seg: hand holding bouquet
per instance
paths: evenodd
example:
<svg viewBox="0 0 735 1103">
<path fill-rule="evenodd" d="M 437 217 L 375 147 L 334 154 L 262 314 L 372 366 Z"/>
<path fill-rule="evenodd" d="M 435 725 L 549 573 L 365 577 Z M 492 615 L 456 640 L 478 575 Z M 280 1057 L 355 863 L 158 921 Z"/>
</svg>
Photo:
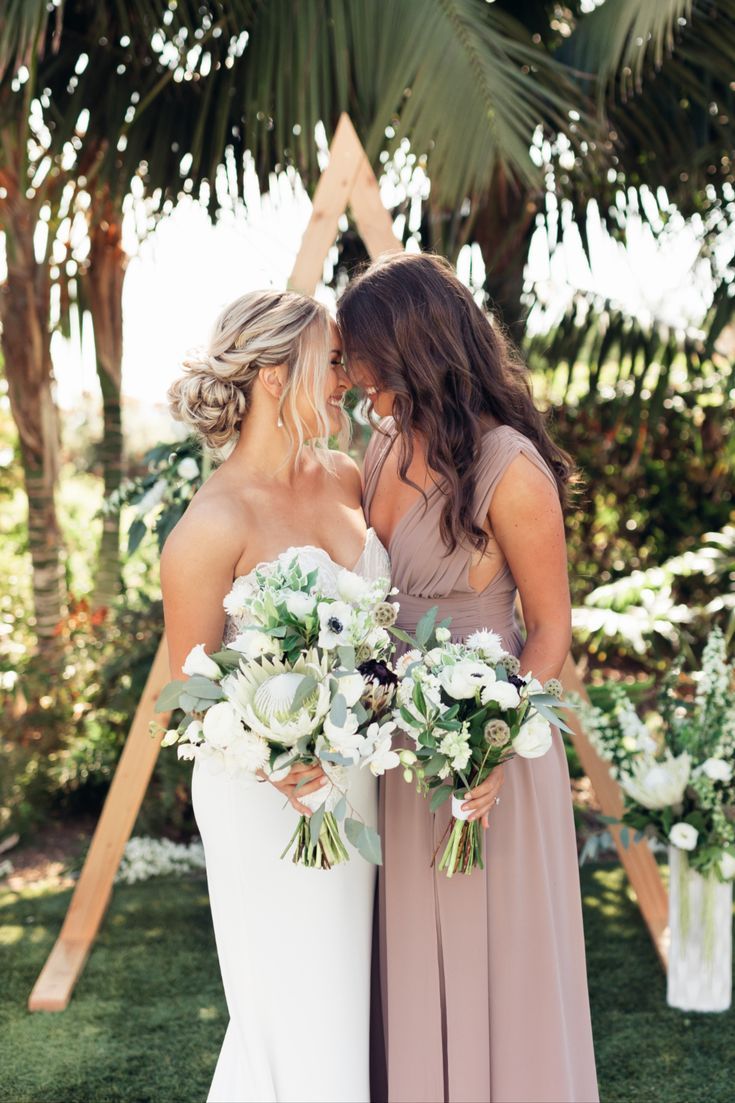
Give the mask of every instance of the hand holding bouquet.
<svg viewBox="0 0 735 1103">
<path fill-rule="evenodd" d="M 520 677 L 518 660 L 503 649 L 499 635 L 486 629 L 474 633 L 463 643 L 452 643 L 446 622 L 434 628 L 436 609 L 430 610 L 418 624 L 415 641 L 394 629 L 396 635 L 415 646 L 398 660 L 395 668 L 400 678 L 394 722 L 414 739 L 415 750 L 401 753 L 408 781 L 415 773 L 420 791 L 429 794 L 431 812 L 452 798 L 452 815 L 447 842 L 438 867 L 450 877 L 456 872 L 469 873 L 477 866 L 483 869 L 483 843 L 479 821 L 468 821 L 460 806 L 470 790 L 485 781 L 493 769 L 516 755 L 530 759 L 546 754 L 552 743 L 551 725 L 570 730 L 558 716 L 563 687 L 555 678 L 543 686 L 530 675 Z"/>
<path fill-rule="evenodd" d="M 343 821 L 347 837 L 367 860 L 381 864 L 380 837 L 349 808 L 347 767 L 359 765 L 378 775 L 400 763 L 392 747 L 393 721 L 380 719 L 391 704 L 397 679 L 387 660 L 393 647 L 386 627 L 395 621 L 397 607 L 386 599 L 388 581 L 368 582 L 350 571 L 339 572 L 337 597 L 320 590 L 318 571 L 305 572 L 296 558 L 288 561 L 277 560 L 236 581 L 223 603 L 240 631 L 225 649 L 209 657 L 201 644 L 193 649 L 182 668 L 189 680 L 172 682 L 163 690 L 156 707 L 161 711 L 180 707 L 186 714 L 178 728 L 165 734 L 164 745 L 178 743 L 179 758 L 198 759 L 212 769 L 266 776 L 276 780 L 298 763 L 321 766 L 331 783 L 301 799 L 313 810 L 311 817 L 301 816 L 283 856 L 293 847 L 293 861 L 326 869 L 349 858 L 338 824 Z"/>
</svg>

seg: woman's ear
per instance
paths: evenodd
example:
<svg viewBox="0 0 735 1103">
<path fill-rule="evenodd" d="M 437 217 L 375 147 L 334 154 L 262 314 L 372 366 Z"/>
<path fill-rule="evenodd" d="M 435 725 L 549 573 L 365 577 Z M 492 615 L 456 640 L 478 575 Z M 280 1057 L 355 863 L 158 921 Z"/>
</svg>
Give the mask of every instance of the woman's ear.
<svg viewBox="0 0 735 1103">
<path fill-rule="evenodd" d="M 285 387 L 286 377 L 286 365 L 268 365 L 261 368 L 258 374 L 259 380 L 268 393 L 275 399 L 280 400 Z"/>
</svg>

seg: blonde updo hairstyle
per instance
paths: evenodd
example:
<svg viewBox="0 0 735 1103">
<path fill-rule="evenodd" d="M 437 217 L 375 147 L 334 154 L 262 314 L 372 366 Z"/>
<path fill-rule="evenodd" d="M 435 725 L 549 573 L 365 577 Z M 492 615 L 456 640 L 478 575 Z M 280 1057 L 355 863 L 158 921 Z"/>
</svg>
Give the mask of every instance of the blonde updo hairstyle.
<svg viewBox="0 0 735 1103">
<path fill-rule="evenodd" d="M 290 437 L 297 457 L 306 443 L 326 446 L 331 432 L 324 392 L 330 357 L 330 320 L 326 307 L 312 299 L 292 291 L 264 290 L 245 294 L 227 306 L 217 318 L 207 351 L 184 361 L 185 374 L 170 386 L 168 395 L 171 412 L 175 419 L 188 423 L 210 449 L 218 451 L 233 443 L 250 408 L 253 388 L 261 367 L 285 364 L 287 369 L 287 380 L 280 399 L 278 415 Z M 297 406 L 298 394 L 304 395 L 314 413 L 318 431 L 316 439 L 307 440 Z M 347 418 L 343 415 L 343 433 L 347 427 Z M 314 451 L 326 457 L 324 447 Z"/>
</svg>

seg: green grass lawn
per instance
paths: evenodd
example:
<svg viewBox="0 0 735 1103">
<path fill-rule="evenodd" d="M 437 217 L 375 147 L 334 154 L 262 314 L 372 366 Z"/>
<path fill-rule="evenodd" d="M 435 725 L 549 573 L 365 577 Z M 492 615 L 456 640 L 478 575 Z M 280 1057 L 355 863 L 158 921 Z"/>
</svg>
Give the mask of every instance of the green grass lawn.
<svg viewBox="0 0 735 1103">
<path fill-rule="evenodd" d="M 30 1015 L 25 1008 L 26 998 L 58 930 L 69 898 L 69 891 L 0 893 L 0 975 L 3 989 L 0 1004 L 0 1099 L 5 1103 L 147 1103 L 200 1103 L 204 1101 L 226 1022 L 204 879 L 151 881 L 137 886 L 118 886 L 102 931 L 67 1012 Z M 601 1093 L 603 1103 L 727 1103 L 734 1098 L 735 1011 L 724 1015 L 685 1015 L 666 1008 L 664 978 L 635 905 L 630 900 L 622 871 L 617 867 L 584 868 L 583 881 L 591 997 Z"/>
</svg>

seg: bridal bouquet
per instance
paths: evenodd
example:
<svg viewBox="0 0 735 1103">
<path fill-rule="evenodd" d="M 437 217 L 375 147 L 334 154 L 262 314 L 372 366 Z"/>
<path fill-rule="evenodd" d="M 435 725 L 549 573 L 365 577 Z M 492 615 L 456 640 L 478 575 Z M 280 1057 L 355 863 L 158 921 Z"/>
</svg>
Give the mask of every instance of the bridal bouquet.
<svg viewBox="0 0 735 1103">
<path fill-rule="evenodd" d="M 321 591 L 318 571 L 304 571 L 297 559 L 276 560 L 237 580 L 223 604 L 240 631 L 223 650 L 210 656 L 197 644 L 182 667 L 189 680 L 169 683 L 155 706 L 160 712 L 180 707 L 186 715 L 177 729 L 165 733 L 164 745 L 178 744 L 178 757 L 201 760 L 213 769 L 280 779 L 297 763 L 320 764 L 331 783 L 301 798 L 313 811 L 311 817 L 301 816 L 282 857 L 293 848 L 293 861 L 312 867 L 328 868 L 349 858 L 339 827 L 342 821 L 347 838 L 369 862 L 381 863 L 380 838 L 349 806 L 347 767 L 360 764 L 377 776 L 399 764 L 399 755 L 392 750 L 393 720 L 384 717 L 393 700 L 397 679 L 388 660 L 393 647 L 387 628 L 396 621 L 397 605 L 387 600 L 388 581 L 369 582 L 346 569 L 338 573 L 336 597 Z"/>
<path fill-rule="evenodd" d="M 701 670 L 686 679 L 675 669 L 663 685 L 658 701 L 658 710 L 649 717 L 650 727 L 640 719 L 621 688 L 612 694 L 613 708 L 607 712 L 586 703 L 580 704 L 581 718 L 595 748 L 612 766 L 626 797 L 622 822 L 637 833 L 651 834 L 679 849 L 687 864 L 705 876 L 710 874 L 723 881 L 735 878 L 735 663 L 728 661 L 726 642 L 719 628 L 712 630 L 703 653 Z"/>
<path fill-rule="evenodd" d="M 416 749 L 401 755 L 407 781 L 415 774 L 420 792 L 430 795 L 430 807 L 433 812 L 451 797 L 452 809 L 448 840 L 438 866 L 449 878 L 456 872 L 471 873 L 475 866 L 483 867 L 483 843 L 479 820 L 468 821 L 460 806 L 470 789 L 485 781 L 493 769 L 515 755 L 533 759 L 547 753 L 552 743 L 552 725 L 569 730 L 560 718 L 562 684 L 553 678 L 543 686 L 530 675 L 519 677 L 519 660 L 502 649 L 500 636 L 489 630 L 476 631 L 463 643 L 452 643 L 446 621 L 435 628 L 436 609 L 431 609 L 419 623 L 414 640 L 395 629 L 394 634 L 415 646 L 400 658 L 395 666 L 400 679 L 393 721 L 412 738 Z"/>
</svg>

